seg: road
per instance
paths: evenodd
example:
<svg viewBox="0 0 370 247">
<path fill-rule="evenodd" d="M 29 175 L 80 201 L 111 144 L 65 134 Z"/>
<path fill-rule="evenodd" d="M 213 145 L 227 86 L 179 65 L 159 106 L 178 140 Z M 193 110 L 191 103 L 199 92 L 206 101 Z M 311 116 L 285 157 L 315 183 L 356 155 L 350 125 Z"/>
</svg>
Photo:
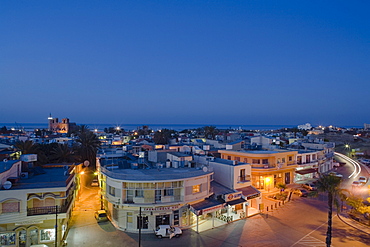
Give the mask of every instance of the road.
<svg viewBox="0 0 370 247">
<path fill-rule="evenodd" d="M 191 230 L 184 230 L 181 238 L 165 239 L 158 239 L 152 234 L 143 234 L 141 242 L 143 247 L 170 246 L 176 247 L 189 246 L 210 247 L 263 246 L 283 247 L 326 246 L 325 241 L 327 226 L 327 208 L 325 195 L 312 198 L 301 198 L 294 195 L 292 201 L 266 215 L 259 215 L 210 230 L 198 234 Z M 99 246 L 121 246 L 125 247 L 138 246 L 138 234 L 123 232 L 115 229 L 111 222 L 97 223 L 94 218 L 93 213 L 99 206 L 97 193 L 99 189 L 88 187 L 91 180 L 91 175 L 85 174 L 83 189 L 83 193 L 76 205 L 76 210 L 73 214 L 67 239 L 68 246 L 84 247 Z M 339 247 L 355 246 L 360 247 L 370 245 L 370 238 L 368 234 L 357 230 L 345 224 L 334 214 L 333 223 L 333 229 L 332 246 Z M 348 164 L 337 170 L 343 174 L 349 174 L 354 171 Z"/>
</svg>

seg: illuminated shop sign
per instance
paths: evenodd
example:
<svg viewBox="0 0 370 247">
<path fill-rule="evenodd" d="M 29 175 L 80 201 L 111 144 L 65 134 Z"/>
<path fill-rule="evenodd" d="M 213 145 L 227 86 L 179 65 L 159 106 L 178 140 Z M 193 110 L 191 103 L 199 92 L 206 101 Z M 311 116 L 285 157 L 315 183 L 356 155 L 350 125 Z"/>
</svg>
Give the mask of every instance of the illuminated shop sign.
<svg viewBox="0 0 370 247">
<path fill-rule="evenodd" d="M 233 193 L 224 195 L 225 200 L 226 202 L 242 198 L 242 192 L 236 192 L 238 193 Z"/>
<path fill-rule="evenodd" d="M 178 204 L 177 206 L 172 206 L 162 207 L 146 208 L 142 208 L 143 211 L 167 211 L 180 209 L 179 208 Z"/>
</svg>

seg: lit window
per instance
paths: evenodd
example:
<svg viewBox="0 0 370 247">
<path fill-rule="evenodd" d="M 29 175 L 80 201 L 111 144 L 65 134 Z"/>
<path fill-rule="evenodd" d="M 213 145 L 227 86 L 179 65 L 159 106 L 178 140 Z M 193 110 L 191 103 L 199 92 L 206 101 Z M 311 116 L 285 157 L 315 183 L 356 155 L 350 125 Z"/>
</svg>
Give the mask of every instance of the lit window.
<svg viewBox="0 0 370 247">
<path fill-rule="evenodd" d="M 193 194 L 201 192 L 201 185 L 199 184 L 200 185 L 196 185 L 192 186 L 192 192 Z"/>
</svg>

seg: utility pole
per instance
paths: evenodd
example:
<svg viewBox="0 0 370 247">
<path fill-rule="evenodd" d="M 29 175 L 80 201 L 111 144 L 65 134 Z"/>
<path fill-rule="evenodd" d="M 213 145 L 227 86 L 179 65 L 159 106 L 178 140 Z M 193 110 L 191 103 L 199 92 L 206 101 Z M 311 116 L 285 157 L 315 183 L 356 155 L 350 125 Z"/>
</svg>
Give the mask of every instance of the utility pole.
<svg viewBox="0 0 370 247">
<path fill-rule="evenodd" d="M 58 236 L 58 217 L 57 219 L 58 215 L 58 207 L 56 204 L 55 209 L 56 220 L 55 225 L 55 247 L 57 247 L 57 243 L 58 239 L 57 234 Z"/>
<path fill-rule="evenodd" d="M 139 229 L 139 247 L 141 247 L 141 229 L 142 221 L 141 210 L 141 206 L 139 209 L 139 225 L 138 223 Z"/>
</svg>

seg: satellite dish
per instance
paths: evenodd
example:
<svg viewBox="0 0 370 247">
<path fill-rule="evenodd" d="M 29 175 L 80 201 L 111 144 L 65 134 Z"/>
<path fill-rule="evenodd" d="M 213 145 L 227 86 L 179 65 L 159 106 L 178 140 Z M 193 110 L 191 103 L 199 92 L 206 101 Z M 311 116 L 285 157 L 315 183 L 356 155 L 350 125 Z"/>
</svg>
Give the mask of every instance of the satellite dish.
<svg viewBox="0 0 370 247">
<path fill-rule="evenodd" d="M 6 181 L 6 183 L 5 181 L 3 185 L 4 189 L 10 189 L 12 187 L 12 183 L 10 181 Z"/>
<path fill-rule="evenodd" d="M 64 171 L 64 176 L 67 176 L 68 175 L 68 171 Z"/>
<path fill-rule="evenodd" d="M 3 159 L 3 162 L 7 162 L 8 161 L 5 157 L 5 159 Z"/>
<path fill-rule="evenodd" d="M 208 167 L 205 166 L 201 169 L 205 172 L 208 172 Z"/>
<path fill-rule="evenodd" d="M 62 168 L 64 168 L 64 170 L 68 170 L 69 168 L 70 167 L 66 165 Z"/>
<path fill-rule="evenodd" d="M 85 160 L 83 164 L 84 164 L 85 167 L 87 167 L 91 164 L 90 163 L 88 160 Z"/>
</svg>

